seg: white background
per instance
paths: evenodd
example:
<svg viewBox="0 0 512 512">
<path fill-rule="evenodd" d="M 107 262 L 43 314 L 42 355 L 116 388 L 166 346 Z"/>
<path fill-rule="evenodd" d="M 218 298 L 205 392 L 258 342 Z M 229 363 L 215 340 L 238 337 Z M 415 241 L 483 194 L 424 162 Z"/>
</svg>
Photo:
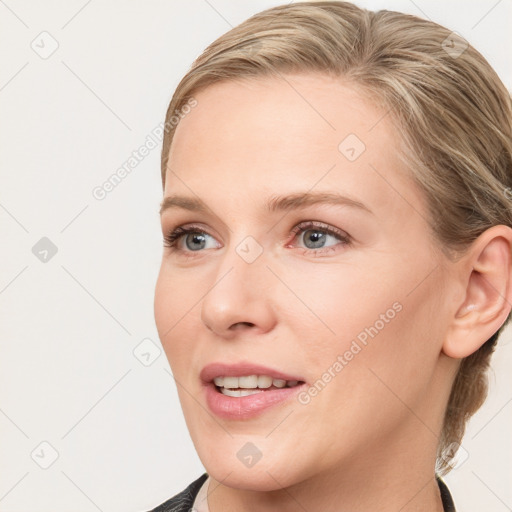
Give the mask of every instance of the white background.
<svg viewBox="0 0 512 512">
<path fill-rule="evenodd" d="M 91 194 L 144 143 L 148 134 L 162 121 L 173 90 L 196 56 L 213 40 L 254 13 L 282 2 L 218 0 L 170 1 L 0 1 L 0 158 L 1 172 L 0 203 L 1 240 L 0 303 L 0 511 L 141 511 L 155 506 L 181 490 L 204 471 L 189 439 L 166 358 L 161 352 L 153 316 L 153 294 L 161 253 L 158 211 L 161 197 L 160 144 L 101 202 Z M 471 422 L 463 444 L 470 457 L 446 478 L 460 511 L 504 512 L 512 509 L 512 376 L 512 335 L 508 329 L 494 358 L 490 397 Z M 512 68 L 510 59 L 512 0 L 470 2 L 394 1 L 358 1 L 358 5 L 372 9 L 387 8 L 427 17 L 457 31 L 485 55 L 511 90 Z M 48 237 L 59 251 L 44 264 L 31 251 L 42 237 Z M 30 46 L 46 30 L 45 49 L 54 38 L 60 46 L 44 60 Z M 145 367 L 133 354 L 134 349 L 147 337 L 143 352 L 150 351 L 152 364 Z M 50 463 L 54 449 L 59 458 L 45 470 L 39 466 Z"/>
</svg>

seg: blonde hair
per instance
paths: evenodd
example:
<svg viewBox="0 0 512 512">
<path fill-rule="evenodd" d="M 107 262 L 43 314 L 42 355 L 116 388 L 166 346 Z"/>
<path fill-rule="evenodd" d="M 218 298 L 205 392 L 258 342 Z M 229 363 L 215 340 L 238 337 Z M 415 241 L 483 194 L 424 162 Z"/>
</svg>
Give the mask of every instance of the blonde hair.
<svg viewBox="0 0 512 512">
<path fill-rule="evenodd" d="M 256 14 L 214 41 L 194 62 L 177 87 L 166 114 L 166 124 L 200 90 L 222 80 L 256 77 L 273 77 L 288 73 L 323 73 L 342 78 L 369 99 L 384 107 L 401 135 L 402 149 L 400 155 L 428 200 L 430 226 L 434 238 L 447 256 L 455 259 L 485 230 L 496 224 L 512 225 L 512 211 L 509 200 L 512 196 L 512 107 L 510 95 L 496 73 L 481 54 L 445 27 L 407 14 L 384 10 L 373 12 L 347 2 L 318 1 L 281 5 Z M 464 434 L 467 419 L 476 412 L 486 398 L 489 360 L 501 332 L 510 319 L 510 314 L 502 327 L 476 352 L 462 360 L 451 391 L 438 448 L 438 472 L 445 473 L 451 469 L 450 461 Z M 164 135 L 161 168 L 164 187 L 169 153 L 176 125 L 171 123 Z"/>
</svg>

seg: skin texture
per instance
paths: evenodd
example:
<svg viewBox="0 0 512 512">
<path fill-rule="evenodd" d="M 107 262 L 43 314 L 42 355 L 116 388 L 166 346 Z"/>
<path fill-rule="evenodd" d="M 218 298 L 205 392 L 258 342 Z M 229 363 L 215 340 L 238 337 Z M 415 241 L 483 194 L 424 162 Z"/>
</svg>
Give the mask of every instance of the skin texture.
<svg viewBox="0 0 512 512">
<path fill-rule="evenodd" d="M 288 75 L 281 77 L 217 83 L 195 94 L 198 104 L 179 124 L 171 147 L 164 196 L 177 194 L 204 200 L 209 209 L 202 213 L 172 207 L 161 214 L 163 236 L 178 226 L 194 225 L 198 233 L 206 233 L 206 247 L 196 252 L 183 236 L 174 248 L 165 247 L 155 293 L 155 321 L 174 376 L 187 425 L 200 459 L 211 477 L 209 501 L 211 512 L 236 510 L 263 511 L 321 510 L 326 511 L 442 511 L 442 506 L 434 476 L 435 455 L 449 392 L 461 358 L 473 352 L 503 323 L 510 308 L 510 230 L 504 226 L 494 227 L 477 240 L 464 257 L 454 262 L 445 257 L 430 236 L 426 203 L 396 155 L 401 140 L 388 115 L 359 95 L 351 85 L 320 75 Z M 227 420 L 214 416 L 207 406 L 198 373 L 211 362 L 254 362 L 302 377 L 311 386 L 351 347 L 351 343 L 398 303 L 400 309 L 334 377 L 305 405 L 295 397 L 248 420 Z M 308 192 L 337 192 L 363 203 L 372 213 L 348 206 L 318 204 L 287 212 L 266 212 L 264 205 L 269 197 Z M 294 234 L 291 229 L 305 221 L 317 221 L 350 236 L 348 245 L 328 234 L 324 247 L 308 249 L 308 234 L 309 226 Z M 351 133 L 365 144 L 365 150 L 352 162 L 337 147 Z M 252 263 L 246 262 L 235 248 L 250 235 L 263 251 Z M 246 468 L 236 454 L 249 441 L 263 454 L 255 465 Z M 481 261 L 482 274 L 475 273 Z"/>
</svg>

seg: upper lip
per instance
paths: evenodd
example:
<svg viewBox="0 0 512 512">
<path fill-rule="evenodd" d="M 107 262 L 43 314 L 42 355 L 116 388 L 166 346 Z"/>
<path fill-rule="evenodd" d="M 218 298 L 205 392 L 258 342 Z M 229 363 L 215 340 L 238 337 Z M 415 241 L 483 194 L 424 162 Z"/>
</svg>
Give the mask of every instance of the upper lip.
<svg viewBox="0 0 512 512">
<path fill-rule="evenodd" d="M 226 376 L 231 376 L 235 377 L 255 375 L 266 375 L 276 379 L 281 379 L 289 381 L 305 381 L 301 376 L 288 374 L 278 370 L 262 365 L 247 362 L 231 363 L 232 364 L 216 362 L 207 365 L 200 371 L 200 377 L 203 382 L 208 383 L 212 382 L 215 377 Z"/>
</svg>

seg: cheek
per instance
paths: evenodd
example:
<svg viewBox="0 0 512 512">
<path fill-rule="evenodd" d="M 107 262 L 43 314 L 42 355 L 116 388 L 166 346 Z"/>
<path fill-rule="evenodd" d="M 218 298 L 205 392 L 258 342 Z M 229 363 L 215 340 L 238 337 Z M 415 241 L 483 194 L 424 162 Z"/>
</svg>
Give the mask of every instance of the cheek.
<svg viewBox="0 0 512 512">
<path fill-rule="evenodd" d="M 437 365 L 442 337 L 442 327 L 436 324 L 434 286 L 433 282 L 410 294 L 393 292 L 383 296 L 384 300 L 379 308 L 371 308 L 372 314 L 367 316 L 364 324 L 357 323 L 353 325 L 352 335 L 342 341 L 346 350 L 343 355 L 344 369 L 341 373 L 342 377 L 331 390 L 338 396 L 332 397 L 336 417 L 342 416 L 346 412 L 344 404 L 353 403 L 352 414 L 370 414 L 382 429 L 392 431 L 393 426 L 409 419 L 413 410 L 418 419 L 424 415 L 423 404 L 427 397 Z"/>
<path fill-rule="evenodd" d="M 176 320 L 175 308 L 176 304 L 176 291 L 174 286 L 171 286 L 171 280 L 166 275 L 164 269 L 164 265 L 163 262 L 159 273 L 155 288 L 154 307 L 155 322 L 162 344 L 165 346 L 168 331 Z"/>
<path fill-rule="evenodd" d="M 432 262 L 403 263 L 396 255 L 388 259 L 384 254 L 366 264 L 316 267 L 313 279 L 292 279 L 292 270 L 288 277 L 297 296 L 306 298 L 310 313 L 302 307 L 300 325 L 305 326 L 304 319 L 311 318 L 316 321 L 308 321 L 301 337 L 310 369 L 308 375 L 311 382 L 319 381 L 319 389 L 324 384 L 335 396 L 325 393 L 319 404 L 325 400 L 333 405 L 350 402 L 374 404 L 385 398 L 393 400 L 393 394 L 388 388 L 413 400 L 428 383 L 437 361 L 441 332 L 436 332 L 436 279 L 422 280 L 433 266 Z M 301 277 L 308 274 L 293 272 Z"/>
<path fill-rule="evenodd" d="M 155 287 L 154 308 L 155 321 L 160 340 L 172 367 L 178 364 L 187 350 L 191 348 L 190 340 L 194 335 L 194 324 L 191 323 L 191 319 L 196 311 L 194 306 L 200 307 L 198 303 L 201 296 L 196 286 L 178 272 L 172 272 L 167 268 L 164 260 Z"/>
<path fill-rule="evenodd" d="M 349 263 L 340 264 L 317 264 L 316 266 L 299 264 L 295 267 L 291 265 L 283 273 L 283 279 L 295 297 L 289 292 L 287 300 L 289 306 L 284 316 L 295 318 L 295 325 L 301 326 L 302 333 L 313 333 L 312 337 L 306 336 L 305 340 L 313 356 L 319 351 L 332 355 L 349 347 L 345 346 L 359 334 L 363 337 L 366 328 L 379 321 L 380 315 L 391 309 L 388 316 L 395 317 L 395 311 L 391 307 L 401 296 L 397 282 L 387 284 L 384 276 L 390 274 L 383 270 L 383 264 L 373 269 L 369 263 L 360 262 L 356 265 Z"/>
</svg>

